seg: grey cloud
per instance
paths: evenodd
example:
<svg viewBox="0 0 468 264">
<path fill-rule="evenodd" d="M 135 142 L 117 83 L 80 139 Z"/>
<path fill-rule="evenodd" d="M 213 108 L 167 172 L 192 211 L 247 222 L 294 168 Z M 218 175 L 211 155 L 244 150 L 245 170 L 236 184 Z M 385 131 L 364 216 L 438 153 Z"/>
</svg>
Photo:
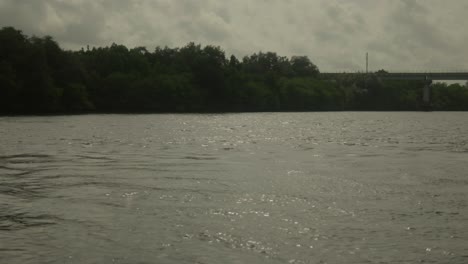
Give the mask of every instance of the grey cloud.
<svg viewBox="0 0 468 264">
<path fill-rule="evenodd" d="M 468 54 L 463 50 L 468 38 L 465 27 L 468 21 L 463 7 L 468 7 L 466 0 L 380 0 L 238 0 L 234 1 L 208 0 L 0 0 L 0 26 L 14 26 L 23 30 L 26 34 L 51 35 L 65 47 L 74 49 L 89 45 L 109 45 L 114 42 L 131 46 L 146 46 L 151 49 L 158 45 L 181 46 L 191 41 L 222 46 L 227 52 L 241 56 L 259 51 L 274 51 L 282 55 L 307 55 L 323 70 L 362 70 L 364 66 L 364 55 L 368 50 L 371 54 L 371 65 L 377 69 L 425 68 L 432 67 L 449 68 L 454 65 L 468 69 Z"/>
<path fill-rule="evenodd" d="M 22 0 L 17 1 L 13 0 L 0 0 L 0 24 L 6 26 L 13 25 L 18 27 L 26 31 L 37 33 L 37 28 L 38 24 L 32 23 L 32 21 L 40 21 L 44 20 L 45 12 L 45 7 L 42 3 L 38 2 L 30 2 Z"/>
<path fill-rule="evenodd" d="M 449 65 L 454 63 L 447 60 L 454 51 L 459 49 L 457 41 L 450 35 L 448 28 L 438 22 L 433 10 L 428 9 L 429 6 L 442 8 L 442 2 L 434 3 L 427 1 L 417 1 L 403 0 L 398 3 L 393 11 L 388 14 L 386 22 L 384 25 L 385 32 L 391 33 L 385 37 L 390 55 L 396 58 L 404 56 L 408 62 L 414 61 L 419 63 L 416 67 L 416 63 L 413 67 L 431 70 L 438 67 L 445 68 Z M 434 64 L 436 60 L 440 66 Z"/>
<path fill-rule="evenodd" d="M 426 48 L 438 50 L 449 48 L 449 43 L 447 42 L 443 31 L 439 29 L 435 23 L 429 20 L 430 14 L 425 7 L 414 1 L 405 0 L 401 6 L 395 11 L 388 27 L 389 31 L 393 32 L 398 41 L 402 41 L 403 47 L 410 47 L 411 49 Z"/>
<path fill-rule="evenodd" d="M 1 0 L 2 7 L 0 13 L 0 24 L 3 26 L 15 26 L 29 34 L 40 35 L 51 35 L 63 44 L 80 45 L 87 43 L 98 45 L 101 40 L 99 34 L 103 27 L 102 10 L 94 8 L 91 4 L 84 2 L 77 5 L 77 1 L 73 1 L 67 2 L 55 0 L 41 1 L 35 1 L 19 0 L 15 1 L 5 0 Z"/>
</svg>

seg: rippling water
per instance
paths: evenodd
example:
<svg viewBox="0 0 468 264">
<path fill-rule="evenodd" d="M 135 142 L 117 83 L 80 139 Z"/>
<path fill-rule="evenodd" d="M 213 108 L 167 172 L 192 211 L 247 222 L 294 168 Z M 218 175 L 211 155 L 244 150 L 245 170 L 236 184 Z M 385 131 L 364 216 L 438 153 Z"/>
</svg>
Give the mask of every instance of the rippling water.
<svg viewBox="0 0 468 264">
<path fill-rule="evenodd" d="M 203 115 L 96 115 L 49 117 L 0 117 L 0 263 L 418 263 L 468 263 L 468 113 L 282 113 Z"/>
</svg>

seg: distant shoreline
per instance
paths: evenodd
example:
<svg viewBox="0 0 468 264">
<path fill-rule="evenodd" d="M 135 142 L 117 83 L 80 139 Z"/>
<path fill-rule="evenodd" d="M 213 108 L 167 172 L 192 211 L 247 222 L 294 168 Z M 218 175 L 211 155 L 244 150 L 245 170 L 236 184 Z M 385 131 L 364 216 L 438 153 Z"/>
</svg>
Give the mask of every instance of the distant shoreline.
<svg viewBox="0 0 468 264">
<path fill-rule="evenodd" d="M 338 75 L 329 80 L 321 78 L 319 68 L 306 56 L 285 57 L 273 52 L 260 52 L 241 58 L 226 55 L 221 46 L 202 46 L 191 42 L 180 48 L 158 47 L 152 52 L 143 47 L 129 49 L 123 45 L 113 44 L 109 47 L 102 47 L 76 51 L 64 51 L 52 37 L 29 37 L 13 27 L 5 27 L 0 30 L 0 115 L 58 115 L 100 113 L 212 113 L 291 112 L 362 111 L 427 111 L 427 102 L 423 100 L 423 89 L 428 83 L 423 80 L 385 80 L 374 74 L 362 74 Z M 430 86 L 430 111 L 468 111 L 468 87 L 458 84 L 435 83 Z"/>
<path fill-rule="evenodd" d="M 354 113 L 399 113 L 403 112 L 416 113 L 436 113 L 453 112 L 468 113 L 468 111 L 452 110 L 432 110 L 428 111 L 418 110 L 331 110 L 329 111 L 260 111 L 238 112 L 87 112 L 65 113 L 31 113 L 27 114 L 23 113 L 5 114 L 0 114 L 0 117 L 43 117 L 66 116 L 75 116 L 98 115 L 218 115 L 241 114 L 256 114 L 267 113 L 272 114 L 279 113 L 277 114 L 288 113 Z"/>
</svg>

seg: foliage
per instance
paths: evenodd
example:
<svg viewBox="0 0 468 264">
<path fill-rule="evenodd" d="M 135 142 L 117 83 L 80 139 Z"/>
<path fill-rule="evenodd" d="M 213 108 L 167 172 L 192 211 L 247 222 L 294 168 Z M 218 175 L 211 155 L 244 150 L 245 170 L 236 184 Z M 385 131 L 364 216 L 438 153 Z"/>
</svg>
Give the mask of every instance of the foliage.
<svg viewBox="0 0 468 264">
<path fill-rule="evenodd" d="M 152 52 L 143 47 L 129 48 L 116 44 L 109 46 L 76 51 L 65 51 L 50 37 L 29 37 L 11 26 L 0 29 L 0 114 L 79 112 L 215 112 L 238 111 L 323 111 L 346 110 L 421 110 L 422 87 L 424 83 L 416 81 L 381 81 L 378 74 L 384 74 L 384 69 L 375 75 L 341 75 L 340 79 L 333 81 L 321 80 L 318 67 L 306 56 L 283 57 L 273 52 L 258 52 L 240 59 L 232 55 L 228 57 L 219 46 L 202 46 L 191 42 L 180 48 L 158 47 Z M 465 86 L 457 85 L 434 84 L 431 91 L 435 110 L 468 110 L 468 90 Z"/>
</svg>

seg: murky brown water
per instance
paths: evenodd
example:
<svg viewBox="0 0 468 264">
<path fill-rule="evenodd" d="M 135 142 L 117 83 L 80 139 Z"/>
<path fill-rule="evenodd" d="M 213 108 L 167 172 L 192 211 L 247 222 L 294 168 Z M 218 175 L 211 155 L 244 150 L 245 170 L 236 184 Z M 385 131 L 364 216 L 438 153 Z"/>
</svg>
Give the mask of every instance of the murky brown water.
<svg viewBox="0 0 468 264">
<path fill-rule="evenodd" d="M 468 113 L 278 113 L 211 115 L 97 115 L 50 117 L 0 117 L 0 263 L 316 263 L 468 263 Z"/>
</svg>

